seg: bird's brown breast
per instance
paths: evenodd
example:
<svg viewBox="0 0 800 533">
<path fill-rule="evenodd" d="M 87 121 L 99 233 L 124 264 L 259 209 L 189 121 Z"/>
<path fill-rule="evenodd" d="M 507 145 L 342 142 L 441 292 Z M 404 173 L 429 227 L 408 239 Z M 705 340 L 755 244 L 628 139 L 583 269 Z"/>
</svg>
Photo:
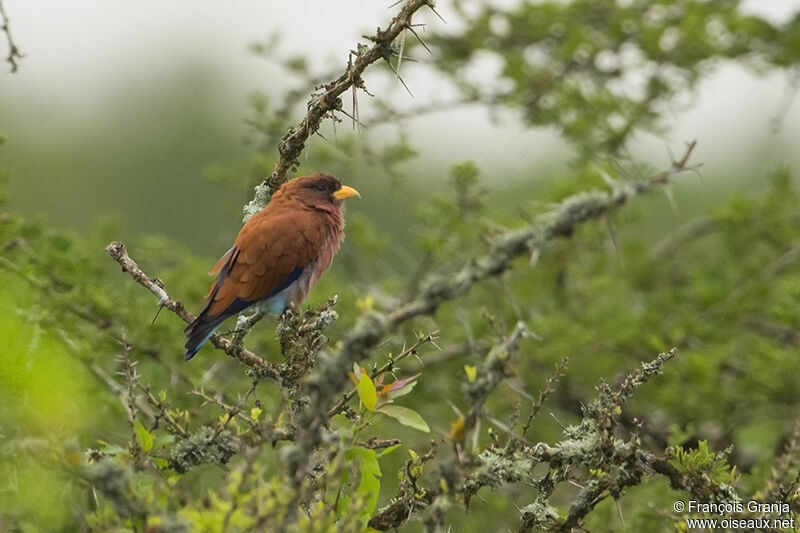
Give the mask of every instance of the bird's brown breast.
<svg viewBox="0 0 800 533">
<path fill-rule="evenodd" d="M 268 207 L 252 217 L 242 228 L 234 243 L 234 256 L 229 258 L 230 264 L 227 273 L 213 297 L 209 312 L 215 314 L 223 312 L 238 298 L 245 301 L 256 301 L 267 297 L 299 268 L 312 268 L 307 289 L 300 296 L 301 300 L 329 266 L 342 241 L 344 223 L 340 213 L 310 209 L 286 208 L 278 204 L 271 204 L 272 210 Z M 216 284 L 211 288 L 213 294 Z"/>
</svg>

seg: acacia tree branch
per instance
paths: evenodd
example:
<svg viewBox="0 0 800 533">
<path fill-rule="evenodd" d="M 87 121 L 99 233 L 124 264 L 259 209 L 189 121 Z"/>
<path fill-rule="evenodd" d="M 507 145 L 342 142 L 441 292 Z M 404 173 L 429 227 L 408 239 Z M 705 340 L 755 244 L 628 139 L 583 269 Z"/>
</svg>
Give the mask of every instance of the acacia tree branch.
<svg viewBox="0 0 800 533">
<path fill-rule="evenodd" d="M 524 483 L 537 487 L 538 493 L 534 502 L 520 509 L 521 520 L 519 532 L 527 532 L 533 530 L 566 533 L 580 527 L 584 519 L 600 502 L 609 497 L 618 498 L 625 488 L 640 483 L 643 476 L 657 473 L 667 478 L 674 490 L 684 490 L 701 501 L 714 502 L 738 501 L 738 495 L 731 485 L 716 482 L 700 471 L 680 471 L 667 458 L 641 449 L 637 434 L 624 440 L 614 433 L 618 408 L 649 379 L 661 373 L 666 363 L 676 355 L 674 347 L 628 375 L 615 390 L 601 382 L 598 397 L 585 408 L 582 423 L 564 429 L 564 439 L 553 445 L 542 443 L 532 444 L 511 438 L 505 446 L 489 446 L 473 461 L 461 465 L 460 479 L 450 475 L 450 480 L 434 478 L 427 487 L 418 486 L 412 492 L 401 488 L 397 497 L 370 519 L 369 526 L 379 530 L 387 530 L 401 526 L 414 514 L 436 505 L 436 501 L 462 497 L 465 504 L 483 487 L 495 488 L 506 485 Z M 549 496 L 558 484 L 579 479 L 583 485 L 564 517 L 548 503 Z M 584 480 L 588 469 L 601 469 L 604 475 Z M 539 464 L 546 464 L 550 472 L 543 476 L 536 472 Z"/>
<path fill-rule="evenodd" d="M 119 263 L 123 271 L 128 273 L 138 283 L 146 288 L 158 298 L 159 304 L 172 312 L 189 324 L 196 318 L 187 311 L 183 303 L 169 297 L 161 281 L 145 274 L 129 256 L 123 243 L 115 241 L 106 246 L 106 252 Z M 253 369 L 255 374 L 281 382 L 281 376 L 278 366 L 258 355 L 214 333 L 210 340 L 211 344 Z"/>
<path fill-rule="evenodd" d="M 244 208 L 246 218 L 255 213 L 265 206 L 269 198 L 270 191 L 275 189 L 287 180 L 287 174 L 299 166 L 299 159 L 309 137 L 317 132 L 324 117 L 333 111 L 341 110 L 342 104 L 340 96 L 352 87 L 364 89 L 362 75 L 368 66 L 382 59 L 391 58 L 393 41 L 405 30 L 410 27 L 413 15 L 424 6 L 434 7 L 432 0 L 408 0 L 401 10 L 392 20 L 386 30 L 377 29 L 374 36 L 367 37 L 373 44 L 369 47 L 360 44 L 354 52 L 355 60 L 349 62 L 346 70 L 336 79 L 322 86 L 321 92 L 314 94 L 308 102 L 306 115 L 297 126 L 289 129 L 278 146 L 279 157 L 270 176 L 263 183 L 256 187 L 256 196 Z"/>
<path fill-rule="evenodd" d="M 300 427 L 306 430 L 306 434 L 298 438 L 289 459 L 289 470 L 296 480 L 302 479 L 306 461 L 320 441 L 335 394 L 347 385 L 347 373 L 353 364 L 366 359 L 386 335 L 414 317 L 433 314 L 441 304 L 465 295 L 474 284 L 499 275 L 511 267 L 511 263 L 519 256 L 537 254 L 550 242 L 559 237 L 568 237 L 582 224 L 590 220 L 607 217 L 637 196 L 667 184 L 679 173 L 697 169 L 689 166 L 689 160 L 697 141 L 691 141 L 681 159 L 672 162 L 671 167 L 648 178 L 612 183 L 610 192 L 593 191 L 576 194 L 567 198 L 554 210 L 544 215 L 535 223 L 527 227 L 502 234 L 494 241 L 486 255 L 470 261 L 453 275 L 433 274 L 423 280 L 418 298 L 385 313 L 373 312 L 363 316 L 344 338 L 339 348 L 332 353 L 320 355 L 317 366 L 309 377 L 306 386 L 310 403 Z"/>
<path fill-rule="evenodd" d="M 411 493 L 402 493 L 370 519 L 369 526 L 379 530 L 396 528 L 410 518 L 411 514 L 425 508 L 439 498 L 462 496 L 465 504 L 483 487 L 497 488 L 504 485 L 525 482 L 539 488 L 540 494 L 535 503 L 520 509 L 522 518 L 521 531 L 527 531 L 534 527 L 547 531 L 561 530 L 562 525 L 578 523 L 585 514 L 586 504 L 576 507 L 577 503 L 570 508 L 567 519 L 560 521 L 558 512 L 547 504 L 547 498 L 557 482 L 566 480 L 567 469 L 571 466 L 584 466 L 605 459 L 596 453 L 604 433 L 596 431 L 598 425 L 606 422 L 599 409 L 584 412 L 584 420 L 580 426 L 571 426 L 565 429 L 565 439 L 554 445 L 543 443 L 531 444 L 511 439 L 505 447 L 489 447 L 481 453 L 476 462 L 463 468 L 462 478 L 458 485 L 443 489 L 441 483 L 431 483 L 431 487 L 419 488 Z M 552 471 L 561 472 L 565 474 L 539 476 L 534 474 L 534 468 L 540 463 L 546 463 Z M 675 354 L 674 348 L 651 363 L 660 370 L 665 362 Z M 593 403 L 600 406 L 608 404 L 603 398 L 615 394 L 609 389 L 601 389 L 599 396 Z M 644 383 L 651 372 L 644 373 L 640 370 L 631 374 L 645 377 L 634 381 L 636 388 Z M 631 443 L 612 438 L 615 447 L 628 449 Z M 620 458 L 619 452 L 606 459 L 605 469 L 610 469 L 610 458 Z"/>
<path fill-rule="evenodd" d="M 369 375 L 372 380 L 387 372 L 391 372 L 397 363 L 411 355 L 416 355 L 420 347 L 427 343 L 434 343 L 438 335 L 438 330 L 419 336 L 416 341 L 412 346 L 405 348 L 396 356 L 390 356 L 388 361 L 383 365 L 372 370 Z M 357 389 L 353 388 L 343 396 L 341 400 L 328 412 L 328 416 L 332 416 L 344 410 L 348 403 L 357 393 Z"/>
<path fill-rule="evenodd" d="M 245 206 L 246 218 L 262 209 L 268 203 L 270 192 L 287 180 L 287 173 L 298 166 L 300 156 L 310 135 L 317 131 L 324 117 L 333 111 L 340 110 L 342 104 L 340 96 L 350 88 L 365 88 L 361 76 L 367 67 L 381 59 L 389 59 L 393 52 L 393 42 L 405 29 L 410 28 L 413 15 L 424 5 L 434 9 L 432 0 L 408 0 L 400 11 L 392 20 L 386 30 L 377 29 L 375 35 L 367 38 L 373 43 L 370 47 L 359 45 L 354 53 L 356 60 L 350 60 L 344 73 L 334 80 L 322 86 L 321 92 L 313 95 L 308 103 L 306 115 L 298 125 L 288 131 L 278 146 L 279 157 L 269 178 L 256 188 L 256 194 L 253 200 Z M 169 297 L 160 282 L 147 276 L 128 255 L 122 243 L 113 242 L 105 249 L 135 280 L 153 293 L 158 299 L 160 304 L 179 316 L 187 323 L 195 319 L 182 303 Z M 263 375 L 281 381 L 280 367 L 241 347 L 241 337 L 261 316 L 252 316 L 243 325 L 244 331 L 238 331 L 232 342 L 217 335 L 212 336 L 211 343 Z"/>
<path fill-rule="evenodd" d="M 19 62 L 24 56 L 15 43 L 12 37 L 9 24 L 9 19 L 5 11 L 2 0 L 0 0 L 0 29 L 5 33 L 9 51 L 6 60 L 11 66 L 11 72 L 16 73 L 19 67 Z"/>
<path fill-rule="evenodd" d="M 529 337 L 530 333 L 524 323 L 518 322 L 513 331 L 504 341 L 494 346 L 488 353 L 476 378 L 468 384 L 467 391 L 470 406 L 465 421 L 464 433 L 468 433 L 474 429 L 484 409 L 484 405 L 489 396 L 504 379 L 510 375 L 510 354 L 516 351 L 518 343 L 522 338 Z"/>
</svg>

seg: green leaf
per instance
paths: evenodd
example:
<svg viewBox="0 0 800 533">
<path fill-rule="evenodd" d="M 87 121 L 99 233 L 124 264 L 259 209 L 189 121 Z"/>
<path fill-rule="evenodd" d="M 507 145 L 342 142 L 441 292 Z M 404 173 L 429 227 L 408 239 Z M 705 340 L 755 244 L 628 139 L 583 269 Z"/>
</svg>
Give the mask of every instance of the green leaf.
<svg viewBox="0 0 800 533">
<path fill-rule="evenodd" d="M 112 444 L 107 443 L 103 441 L 100 441 L 103 447 L 100 450 L 103 454 L 112 456 L 124 454 L 129 454 L 128 450 L 118 445 Z"/>
<path fill-rule="evenodd" d="M 153 447 L 155 440 L 153 434 L 144 427 L 139 420 L 136 420 L 134 426 L 135 431 L 139 446 L 142 451 L 146 452 L 150 451 Z"/>
<path fill-rule="evenodd" d="M 176 436 L 171 434 L 161 434 L 156 437 L 154 447 L 156 448 L 170 445 L 176 440 Z"/>
<path fill-rule="evenodd" d="M 477 367 L 475 366 L 468 365 L 464 365 L 464 369 L 467 376 L 468 381 L 470 382 L 474 382 L 477 376 Z"/>
<path fill-rule="evenodd" d="M 430 432 L 430 428 L 418 412 L 408 408 L 394 405 L 383 405 L 377 411 L 381 413 L 396 419 L 402 424 L 427 433 Z"/>
<path fill-rule="evenodd" d="M 377 400 L 377 392 L 373 382 L 369 375 L 364 372 L 362 372 L 358 383 L 357 390 L 358 395 L 363 405 L 370 411 L 374 411 Z"/>
<path fill-rule="evenodd" d="M 366 504 L 364 512 L 367 518 L 374 510 L 377 504 L 380 491 L 380 482 L 381 472 L 378 462 L 377 455 L 374 450 L 358 447 L 349 452 L 357 449 L 360 462 L 360 481 L 357 489 L 356 494 L 363 498 Z"/>
<path fill-rule="evenodd" d="M 346 451 L 345 457 L 348 462 L 357 464 L 359 475 L 359 484 L 354 494 L 358 496 L 365 506 L 360 509 L 359 515 L 365 526 L 377 504 L 380 492 L 380 483 L 381 473 L 377 453 L 373 450 L 359 446 L 355 446 Z M 352 496 L 345 490 L 338 499 L 337 514 L 342 517 L 354 501 Z M 345 483 L 350 479 L 346 474 L 343 479 Z"/>
</svg>

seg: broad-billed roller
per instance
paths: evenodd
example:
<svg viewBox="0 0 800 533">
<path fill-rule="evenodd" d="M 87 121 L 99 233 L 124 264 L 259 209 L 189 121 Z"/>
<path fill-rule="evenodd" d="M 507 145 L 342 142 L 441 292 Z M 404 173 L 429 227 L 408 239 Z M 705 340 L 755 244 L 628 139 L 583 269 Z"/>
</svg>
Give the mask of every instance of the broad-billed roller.
<svg viewBox="0 0 800 533">
<path fill-rule="evenodd" d="M 190 359 L 220 326 L 224 320 L 258 303 L 263 310 L 280 316 L 288 307 L 296 307 L 305 299 L 311 289 L 330 265 L 344 237 L 343 200 L 360 194 L 354 189 L 344 185 L 331 175 L 315 174 L 287 181 L 274 192 L 267 206 L 248 220 L 241 229 L 232 247 L 219 260 L 209 274 L 218 274 L 207 295 L 207 302 L 203 310 L 186 329 L 185 359 Z"/>
</svg>

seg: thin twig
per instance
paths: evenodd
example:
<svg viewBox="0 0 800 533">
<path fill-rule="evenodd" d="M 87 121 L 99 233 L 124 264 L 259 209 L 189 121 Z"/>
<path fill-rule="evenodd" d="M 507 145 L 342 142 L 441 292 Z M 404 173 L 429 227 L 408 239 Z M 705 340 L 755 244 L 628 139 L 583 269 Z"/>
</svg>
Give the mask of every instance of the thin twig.
<svg viewBox="0 0 800 533">
<path fill-rule="evenodd" d="M 324 359 L 324 364 L 318 364 L 308 378 L 305 385 L 311 400 L 299 427 L 307 429 L 305 435 L 298 435 L 296 442 L 297 449 L 288 465 L 294 480 L 303 480 L 305 473 L 305 458 L 319 444 L 329 408 L 337 391 L 343 389 L 347 382 L 347 372 L 353 365 L 369 357 L 373 349 L 380 344 L 388 333 L 396 330 L 404 323 L 418 316 L 433 314 L 443 303 L 462 297 L 477 283 L 500 275 L 511 267 L 512 262 L 519 256 L 527 256 L 559 237 L 570 237 L 578 227 L 589 220 L 605 218 L 626 204 L 635 197 L 667 184 L 678 174 L 695 168 L 687 164 L 697 143 L 691 142 L 680 160 L 672 162 L 671 168 L 648 178 L 621 182 L 609 192 L 595 191 L 580 193 L 567 198 L 552 211 L 539 217 L 536 224 L 499 235 L 492 244 L 488 253 L 481 257 L 468 261 L 461 269 L 450 275 L 433 274 L 428 276 L 421 283 L 421 288 L 415 300 L 404 303 L 387 313 L 371 312 L 362 317 L 343 339 L 337 350 Z"/>
<path fill-rule="evenodd" d="M 145 287 L 158 298 L 159 304 L 176 314 L 187 323 L 191 323 L 195 317 L 187 311 L 183 303 L 170 298 L 163 286 L 163 284 L 145 274 L 129 256 L 125 247 L 121 242 L 115 241 L 106 246 L 106 252 L 119 263 L 123 271 L 128 273 L 138 283 Z M 257 374 L 280 382 L 281 378 L 277 365 L 246 349 L 237 345 L 215 333 L 209 341 L 216 347 L 253 369 Z"/>
<path fill-rule="evenodd" d="M 154 407 L 159 410 L 158 414 L 153 415 L 156 422 L 160 419 L 163 419 L 166 423 L 175 433 L 184 438 L 188 437 L 189 433 L 172 415 L 169 411 L 169 406 L 153 395 L 149 386 L 145 386 L 137 379 L 137 386 L 145 395 L 146 400 Z"/>
<path fill-rule="evenodd" d="M 241 405 L 234 406 L 226 403 L 222 400 L 215 396 L 208 395 L 204 390 L 203 389 L 190 391 L 191 395 L 196 396 L 204 400 L 205 402 L 212 403 L 217 406 L 229 416 L 222 425 L 220 423 L 217 429 L 217 433 L 223 429 L 232 418 L 235 417 L 247 423 L 252 429 L 257 430 L 258 428 L 258 422 L 245 414 Z"/>
<path fill-rule="evenodd" d="M 202 390 L 192 390 L 191 394 L 217 406 L 228 415 L 227 419 L 224 424 L 217 426 L 220 432 L 228 422 L 234 417 L 248 424 L 253 432 L 260 434 L 268 441 L 274 443 L 293 440 L 293 434 L 290 429 L 281 427 L 271 427 L 268 424 L 260 423 L 252 418 L 245 412 L 243 407 L 247 397 L 236 406 L 229 404 L 225 402 L 217 396 L 210 396 Z"/>
<path fill-rule="evenodd" d="M 19 62 L 24 56 L 15 43 L 12 37 L 10 29 L 9 20 L 3 5 L 2 0 L 0 0 L 0 29 L 5 33 L 9 51 L 6 60 L 11 66 L 11 72 L 16 73 L 19 67 Z"/>
<path fill-rule="evenodd" d="M 563 375 L 569 359 L 565 356 L 556 366 L 554 373 L 546 380 L 545 387 L 541 390 L 537 399 L 532 404 L 530 413 L 527 420 L 522 429 L 521 434 L 524 438 L 527 434 L 533 421 L 539 412 L 548 396 L 555 390 L 554 386 Z"/>
<path fill-rule="evenodd" d="M 518 322 L 510 335 L 503 339 L 488 352 L 475 380 L 469 383 L 467 389 L 470 407 L 466 417 L 464 425 L 465 433 L 470 433 L 475 427 L 484 409 L 484 405 L 489 396 L 494 390 L 509 374 L 510 354 L 516 351 L 520 340 L 531 335 L 524 323 Z"/>
<path fill-rule="evenodd" d="M 368 526 L 382 531 L 394 529 L 405 523 L 416 513 L 440 499 L 444 502 L 460 498 L 465 504 L 484 487 L 496 488 L 521 483 L 536 487 L 539 491 L 538 503 L 520 509 L 522 520 L 519 532 L 534 530 L 566 533 L 578 529 L 586 515 L 607 497 L 615 497 L 627 487 L 637 483 L 643 474 L 657 472 L 667 477 L 673 488 L 685 490 L 704 501 L 737 501 L 738 497 L 732 486 L 714 482 L 710 477 L 678 471 L 666 457 L 654 455 L 639 448 L 637 435 L 622 440 L 612 431 L 598 431 L 613 421 L 606 418 L 609 405 L 619 405 L 652 377 L 661 373 L 665 364 L 677 353 L 672 349 L 630 373 L 616 390 L 600 385 L 598 397 L 589 404 L 596 408 L 584 411 L 584 424 L 591 429 L 582 434 L 573 425 L 563 440 L 553 445 L 542 442 L 532 444 L 515 434 L 502 422 L 493 420 L 505 431 L 515 436 L 514 446 L 489 446 L 475 460 L 458 464 L 451 468 L 440 468 L 441 473 L 459 469 L 463 471 L 461 477 L 450 476 L 456 483 L 442 483 L 439 477 L 426 487 L 411 475 L 407 465 L 408 484 L 413 483 L 413 491 L 402 486 L 389 504 L 371 517 Z M 557 485 L 553 478 L 559 481 L 568 481 L 582 490 L 575 499 L 563 519 L 555 510 L 546 510 L 547 499 Z M 580 484 L 571 479 L 569 469 L 582 470 L 596 467 L 597 449 L 603 449 L 603 469 L 609 475 Z M 539 464 L 544 464 L 550 471 L 544 476 L 534 474 Z"/>
<path fill-rule="evenodd" d="M 278 147 L 279 156 L 269 177 L 261 185 L 273 191 L 287 180 L 287 174 L 299 165 L 299 158 L 305 148 L 307 139 L 319 129 L 322 121 L 328 114 L 341 108 L 340 96 L 352 87 L 363 88 L 362 75 L 368 66 L 380 60 L 391 56 L 393 42 L 411 23 L 412 18 L 416 11 L 425 6 L 433 9 L 430 0 L 409 0 L 392 20 L 386 30 L 377 29 L 375 35 L 368 37 L 373 44 L 369 47 L 362 45 L 358 47 L 355 60 L 349 62 L 345 72 L 334 80 L 322 86 L 322 92 L 312 95 L 307 107 L 307 112 L 303 120 L 283 137 Z M 245 207 L 245 213 L 254 213 L 263 208 L 268 197 L 257 193 L 256 197 Z"/>
<path fill-rule="evenodd" d="M 392 371 L 396 364 L 410 355 L 415 355 L 420 347 L 427 343 L 433 343 L 438 335 L 438 331 L 434 331 L 418 338 L 416 342 L 411 346 L 403 350 L 396 357 L 390 357 L 388 361 L 383 365 L 373 370 L 370 374 L 370 378 L 373 379 L 386 372 Z M 341 412 L 345 407 L 358 391 L 354 388 L 347 392 L 343 397 L 328 413 L 329 417 Z"/>
</svg>

